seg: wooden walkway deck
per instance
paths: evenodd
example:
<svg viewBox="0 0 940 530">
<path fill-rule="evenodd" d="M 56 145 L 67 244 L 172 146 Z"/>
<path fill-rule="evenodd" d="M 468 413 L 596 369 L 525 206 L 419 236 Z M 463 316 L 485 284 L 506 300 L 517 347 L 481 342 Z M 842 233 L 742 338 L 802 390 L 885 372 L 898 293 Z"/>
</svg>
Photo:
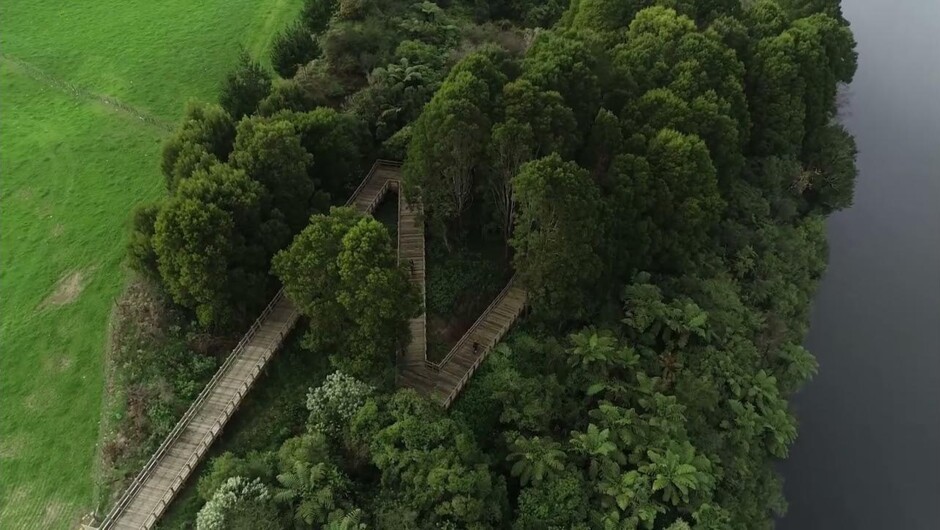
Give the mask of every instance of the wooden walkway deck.
<svg viewBox="0 0 940 530">
<path fill-rule="evenodd" d="M 245 335 L 201 393 L 102 522 L 98 529 L 150 529 L 155 525 L 237 409 L 268 362 L 297 322 L 300 314 L 281 290 Z M 399 383 L 429 396 L 448 409 L 492 349 L 509 329 L 526 305 L 526 293 L 511 281 L 440 364 L 427 361 L 426 318 L 424 313 L 409 322 L 413 340 L 399 358 Z M 409 204 L 399 192 L 398 256 L 400 262 L 408 264 L 411 282 L 419 287 L 424 300 L 426 271 L 423 215 L 420 204 Z M 389 190 L 400 190 L 399 164 L 378 160 L 346 204 L 364 213 L 372 213 Z"/>
<path fill-rule="evenodd" d="M 255 322 L 132 483 L 98 527 L 102 529 L 150 529 L 157 522 L 237 409 L 265 366 L 297 322 L 299 316 L 295 307 L 281 290 Z M 398 164 L 378 161 L 346 204 L 364 213 L 372 213 L 389 189 L 397 188 L 399 180 Z M 423 287 L 423 238 L 421 244 L 421 279 Z M 412 212 L 412 224 L 421 212 Z"/>
<path fill-rule="evenodd" d="M 408 366 L 403 371 L 403 384 L 428 395 L 447 409 L 451 406 L 477 369 L 523 311 L 527 302 L 526 292 L 516 284 L 513 278 L 439 364 L 425 360 L 424 366 Z"/>
</svg>

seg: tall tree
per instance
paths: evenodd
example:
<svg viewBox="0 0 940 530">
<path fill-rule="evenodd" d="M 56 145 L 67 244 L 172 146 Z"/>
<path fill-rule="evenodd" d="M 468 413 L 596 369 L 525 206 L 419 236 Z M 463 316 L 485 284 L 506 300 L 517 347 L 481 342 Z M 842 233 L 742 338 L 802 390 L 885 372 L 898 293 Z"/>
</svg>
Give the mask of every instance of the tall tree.
<svg viewBox="0 0 940 530">
<path fill-rule="evenodd" d="M 615 215 L 621 216 L 630 226 L 616 231 L 629 242 L 625 245 L 630 251 L 629 260 L 642 269 L 677 271 L 693 264 L 699 252 L 707 246 L 712 230 L 716 227 L 724 205 L 718 190 L 716 173 L 704 142 L 695 135 L 685 135 L 669 129 L 664 129 L 651 138 L 646 148 L 646 157 L 626 155 L 616 159 L 614 171 L 618 189 L 615 195 Z"/>
<path fill-rule="evenodd" d="M 308 167 L 308 173 L 313 181 L 319 184 L 322 189 L 330 194 L 334 202 L 345 200 L 361 178 L 363 156 L 370 146 L 362 123 L 351 114 L 339 112 L 330 108 L 320 107 L 305 113 L 281 112 L 272 117 L 277 120 L 283 119 L 290 122 L 299 138 L 301 146 L 313 157 L 313 165 Z"/>
<path fill-rule="evenodd" d="M 481 166 L 490 132 L 491 122 L 485 111 L 488 104 L 488 89 L 486 83 L 467 72 L 462 72 L 445 82 L 424 110 L 414 126 L 403 173 L 404 182 L 409 195 L 421 201 L 426 211 L 446 239 L 449 221 L 459 219 L 470 203 L 477 173 Z"/>
<path fill-rule="evenodd" d="M 525 78 L 506 84 L 503 89 L 506 119 L 528 124 L 534 137 L 536 151 L 534 156 L 541 157 L 558 152 L 564 159 L 571 159 L 578 146 L 577 122 L 572 111 L 564 102 L 559 92 L 540 90 Z"/>
<path fill-rule="evenodd" d="M 265 295 L 267 260 L 265 245 L 257 236 L 262 233 L 263 204 L 266 200 L 264 188 L 241 172 L 226 165 L 215 165 L 206 173 L 201 172 L 181 183 L 174 198 L 167 202 L 156 217 L 153 242 L 161 278 L 176 302 L 195 310 L 200 322 L 206 326 L 223 326 L 231 323 L 233 318 L 244 317 Z"/>
<path fill-rule="evenodd" d="M 514 265 L 522 283 L 530 290 L 535 307 L 554 317 L 560 317 L 567 314 L 575 318 L 588 314 L 591 287 L 605 272 L 599 248 L 602 242 L 599 192 L 589 173 L 572 162 L 564 162 L 557 153 L 525 165 L 513 182 L 513 191 L 519 206 L 515 229 L 511 242 L 515 250 Z"/>
<path fill-rule="evenodd" d="M 271 90 L 271 75 L 261 64 L 251 58 L 246 50 L 242 50 L 235 67 L 226 77 L 220 90 L 219 101 L 221 105 L 236 121 L 247 115 L 253 114 L 261 101 L 268 96 Z"/>
<path fill-rule="evenodd" d="M 585 147 L 581 154 L 580 164 L 590 170 L 596 181 L 604 188 L 609 187 L 609 180 L 607 174 L 615 156 L 625 148 L 623 134 L 620 123 L 616 115 L 606 109 L 601 108 L 594 120 Z"/>
<path fill-rule="evenodd" d="M 754 124 L 750 150 L 752 154 L 760 156 L 779 155 L 797 155 L 805 133 L 804 126 L 806 111 L 803 96 L 805 85 L 799 74 L 792 38 L 788 34 L 758 42 L 755 52 L 754 66 L 749 71 L 749 86 L 751 117 Z"/>
<path fill-rule="evenodd" d="M 857 149 L 854 138 L 839 124 L 831 124 L 818 129 L 807 139 L 807 159 L 810 178 L 804 193 L 813 211 L 826 214 L 851 206 L 853 200 L 854 184 L 858 172 L 855 163 Z"/>
<path fill-rule="evenodd" d="M 516 201 L 513 189 L 513 181 L 523 165 L 535 156 L 535 139 L 530 125 L 511 119 L 494 126 L 490 143 L 490 159 L 492 164 L 488 186 L 495 213 L 508 251 L 516 212 Z"/>
<path fill-rule="evenodd" d="M 523 78 L 527 80 L 540 89 L 559 93 L 568 107 L 572 109 L 580 131 L 586 130 L 594 118 L 601 104 L 601 83 L 598 73 L 598 55 L 583 42 L 554 31 L 547 31 L 539 34 L 523 61 Z"/>
<path fill-rule="evenodd" d="M 410 528 L 458 527 L 463 528 L 491 528 L 500 526 L 506 507 L 506 490 L 503 480 L 492 473 L 488 462 L 467 431 L 433 404 L 411 391 L 400 391 L 392 397 L 386 411 L 387 417 L 372 437 L 370 447 L 373 463 L 381 472 L 381 491 L 377 517 L 398 526 L 382 526 L 402 528 L 401 521 L 411 512 Z"/>
<path fill-rule="evenodd" d="M 180 181 L 191 176 L 196 169 L 206 169 L 214 163 L 226 161 L 232 149 L 235 136 L 235 125 L 230 115 L 221 106 L 195 103 L 189 103 L 186 109 L 184 119 L 179 129 L 165 141 L 162 153 L 161 167 L 169 191 L 173 192 Z"/>
<path fill-rule="evenodd" d="M 303 147 L 294 125 L 285 120 L 271 120 L 255 117 L 240 121 L 238 125 L 235 146 L 230 158 L 233 167 L 242 170 L 252 179 L 262 184 L 270 193 L 276 208 L 283 213 L 292 231 L 297 232 L 305 225 L 317 202 L 316 189 L 317 182 L 309 177 L 308 170 L 314 159 Z"/>
<path fill-rule="evenodd" d="M 274 68 L 283 78 L 291 78 L 300 66 L 305 64 L 317 57 L 320 53 L 320 49 L 315 37 L 307 25 L 300 20 L 281 31 L 275 38 L 272 44 L 271 61 Z"/>
<path fill-rule="evenodd" d="M 336 368 L 377 386 L 388 385 L 393 374 L 396 354 L 410 339 L 407 321 L 419 311 L 420 299 L 408 280 L 407 272 L 399 266 L 387 230 L 375 219 L 362 217 L 351 208 L 333 208 L 329 215 L 316 215 L 288 248 L 276 255 L 273 261 L 273 269 L 299 310 L 310 319 L 310 327 L 304 341 L 310 350 L 331 352 L 331 361 Z"/>
</svg>

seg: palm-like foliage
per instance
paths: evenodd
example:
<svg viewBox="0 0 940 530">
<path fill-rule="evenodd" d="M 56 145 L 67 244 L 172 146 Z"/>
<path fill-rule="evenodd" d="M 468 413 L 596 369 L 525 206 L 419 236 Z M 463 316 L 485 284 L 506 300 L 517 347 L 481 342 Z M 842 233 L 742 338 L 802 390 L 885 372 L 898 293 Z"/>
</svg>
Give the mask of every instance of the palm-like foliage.
<svg viewBox="0 0 940 530">
<path fill-rule="evenodd" d="M 673 444 L 664 452 L 652 450 L 646 452 L 651 462 L 640 467 L 639 471 L 650 476 L 653 480 L 651 489 L 655 492 L 662 491 L 663 499 L 667 502 L 677 505 L 689 502 L 689 495 L 693 491 L 711 488 L 713 477 L 709 474 L 711 465 L 705 456 L 696 455 L 693 446 L 687 442 L 683 445 Z"/>
<path fill-rule="evenodd" d="M 515 462 L 512 467 L 511 474 L 520 479 L 520 483 L 524 486 L 530 483 L 537 484 L 549 476 L 564 469 L 566 456 L 562 450 L 560 444 L 549 439 L 544 439 L 537 436 L 530 439 L 520 436 L 510 445 L 511 452 L 506 459 Z"/>
<path fill-rule="evenodd" d="M 614 358 L 617 341 L 611 333 L 604 331 L 599 332 L 587 329 L 570 336 L 573 343 L 572 356 L 569 362 L 574 366 L 579 366 L 587 369 L 598 364 L 606 364 Z"/>
<path fill-rule="evenodd" d="M 341 517 L 336 517 L 331 520 L 329 524 L 324 527 L 324 530 L 367 530 L 367 525 L 361 522 L 362 516 L 362 510 L 356 509 L 342 515 Z"/>
<path fill-rule="evenodd" d="M 295 519 L 308 525 L 325 523 L 333 513 L 342 508 L 348 489 L 348 481 L 335 467 L 327 463 L 310 464 L 305 462 L 297 462 L 292 471 L 278 475 L 277 480 L 282 486 L 274 496 L 276 502 L 287 504 L 293 506 Z"/>
<path fill-rule="evenodd" d="M 586 432 L 572 432 L 571 447 L 574 453 L 586 459 L 587 468 L 590 480 L 594 480 L 600 475 L 615 475 L 619 473 L 620 465 L 626 464 L 626 458 L 611 439 L 610 429 L 599 429 L 595 424 L 590 423 Z"/>
</svg>

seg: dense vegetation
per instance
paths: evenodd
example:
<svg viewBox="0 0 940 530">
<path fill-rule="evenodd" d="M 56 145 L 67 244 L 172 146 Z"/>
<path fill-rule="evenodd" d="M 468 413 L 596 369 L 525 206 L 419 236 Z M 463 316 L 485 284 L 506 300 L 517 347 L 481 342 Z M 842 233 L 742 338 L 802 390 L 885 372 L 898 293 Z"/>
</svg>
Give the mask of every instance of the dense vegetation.
<svg viewBox="0 0 940 530">
<path fill-rule="evenodd" d="M 197 528 L 546 528 L 765 529 L 786 507 L 773 463 L 786 456 L 797 426 L 786 399 L 815 373 L 815 360 L 801 345 L 806 330 L 809 302 L 827 261 L 823 216 L 852 203 L 855 149 L 851 136 L 835 122 L 837 86 L 851 81 L 857 64 L 853 38 L 836 0 L 678 1 L 575 0 L 571 2 L 309 0 L 299 21 L 279 37 L 272 60 L 278 79 L 247 58 L 229 78 L 220 106 L 195 105 L 163 153 L 169 198 L 139 211 L 130 252 L 138 269 L 160 280 L 169 295 L 210 331 L 235 328 L 257 310 L 280 280 L 307 318 L 303 347 L 315 358 L 327 356 L 336 372 L 307 393 L 305 432 L 212 460 L 197 489 L 205 505 L 195 520 Z M 518 281 L 529 291 L 532 314 L 498 350 L 449 414 L 411 390 L 392 390 L 395 351 L 407 342 L 406 320 L 418 310 L 385 226 L 338 207 L 372 156 L 401 156 L 406 196 L 423 203 L 430 237 L 445 256 L 459 256 L 480 238 L 506 249 Z M 436 307 L 453 307 L 455 295 L 430 298 Z"/>
</svg>

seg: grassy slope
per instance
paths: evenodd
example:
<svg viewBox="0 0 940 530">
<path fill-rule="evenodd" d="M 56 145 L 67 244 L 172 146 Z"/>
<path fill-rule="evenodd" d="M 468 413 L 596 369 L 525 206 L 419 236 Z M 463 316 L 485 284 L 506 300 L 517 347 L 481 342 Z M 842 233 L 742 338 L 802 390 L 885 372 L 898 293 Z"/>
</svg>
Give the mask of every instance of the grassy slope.
<svg viewBox="0 0 940 530">
<path fill-rule="evenodd" d="M 100 102 L 62 89 L 65 83 L 78 84 L 92 92 L 118 98 L 148 114 L 173 120 L 189 97 L 212 99 L 222 76 L 233 61 L 240 41 L 260 55 L 275 31 L 294 16 L 301 0 L 216 0 L 194 3 L 177 0 L 159 3 L 100 0 L 94 4 L 44 1 L 2 2 L 0 37 L 4 58 L 0 59 L 0 203 L 0 344 L 0 528 L 66 528 L 93 500 L 92 475 L 101 403 L 106 324 L 110 306 L 125 281 L 121 263 L 129 210 L 134 204 L 158 196 L 163 185 L 157 169 L 160 144 L 165 131 Z M 59 281 L 77 270 L 83 274 L 83 288 L 73 303 L 59 306 L 42 305 Z M 33 79 L 20 64 L 24 61 L 61 81 L 51 84 Z"/>
<path fill-rule="evenodd" d="M 0 4 L 0 48 L 3 54 L 31 64 L 50 74 L 168 118 L 179 117 L 186 99 L 214 100 L 218 84 L 236 58 L 239 45 L 243 45 L 256 57 L 264 57 L 273 34 L 296 16 L 302 0 L 208 0 L 197 2 L 186 0 L 166 0 L 159 2 L 100 0 L 93 2 L 68 2 L 60 0 L 9 0 Z"/>
</svg>

